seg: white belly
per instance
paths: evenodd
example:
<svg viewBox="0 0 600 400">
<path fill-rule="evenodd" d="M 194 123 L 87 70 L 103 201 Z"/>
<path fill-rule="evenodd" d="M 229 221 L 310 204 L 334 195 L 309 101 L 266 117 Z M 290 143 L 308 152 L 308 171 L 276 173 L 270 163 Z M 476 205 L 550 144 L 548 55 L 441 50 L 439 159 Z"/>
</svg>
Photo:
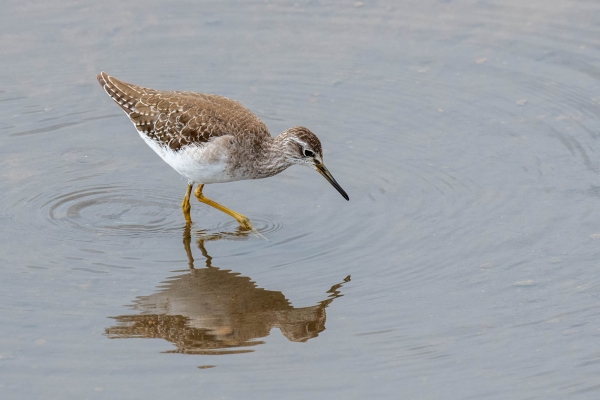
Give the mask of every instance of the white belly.
<svg viewBox="0 0 600 400">
<path fill-rule="evenodd" d="M 224 149 L 220 150 L 216 144 L 222 140 L 229 140 L 225 137 L 221 137 L 216 140 L 200 146 L 187 146 L 176 152 L 169 148 L 161 145 L 140 133 L 140 135 L 149 146 L 168 164 L 189 181 L 202 184 L 219 183 L 229 182 L 239 180 L 234 177 L 230 176 L 226 173 L 226 155 Z"/>
</svg>

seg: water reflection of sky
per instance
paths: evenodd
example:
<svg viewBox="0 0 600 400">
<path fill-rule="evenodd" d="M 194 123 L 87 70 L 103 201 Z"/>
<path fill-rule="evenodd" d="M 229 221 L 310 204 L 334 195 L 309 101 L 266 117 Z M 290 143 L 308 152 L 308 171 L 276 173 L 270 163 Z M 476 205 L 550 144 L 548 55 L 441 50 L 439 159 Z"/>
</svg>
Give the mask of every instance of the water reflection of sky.
<svg viewBox="0 0 600 400">
<path fill-rule="evenodd" d="M 0 270 L 0 398 L 186 397 L 287 398 L 325 397 L 362 398 L 399 396 L 409 398 L 594 398 L 600 384 L 597 263 L 600 226 L 597 148 L 600 4 L 588 1 L 432 1 L 415 2 L 276 2 L 208 3 L 13 1 L 0 4 Z M 313 171 L 295 167 L 267 180 L 206 186 L 205 194 L 246 215 L 268 239 L 216 240 L 206 243 L 214 270 L 207 268 L 192 240 L 197 272 L 183 272 L 189 260 L 181 245 L 183 230 L 180 207 L 186 184 L 141 141 L 130 124 L 98 86 L 94 77 L 101 69 L 129 82 L 161 89 L 193 90 L 224 95 L 240 101 L 262 118 L 274 135 L 293 125 L 306 125 L 322 139 L 326 164 L 352 200 L 347 202 Z M 248 276 L 257 287 L 283 296 L 295 310 L 312 309 L 333 298 L 326 290 L 352 275 L 326 309 L 326 329 L 306 342 L 294 342 L 277 333 L 273 308 L 263 307 L 271 321 L 256 329 L 269 336 L 245 335 L 241 342 L 264 341 L 250 353 L 215 356 L 160 353 L 178 348 L 162 340 L 107 340 L 106 328 L 128 325 L 106 316 L 172 315 L 142 308 L 142 304 L 166 304 L 170 286 L 209 272 L 237 282 Z M 193 230 L 218 234 L 235 230 L 235 222 L 199 204 L 193 204 Z M 203 314 L 190 310 L 186 322 Z"/>
</svg>

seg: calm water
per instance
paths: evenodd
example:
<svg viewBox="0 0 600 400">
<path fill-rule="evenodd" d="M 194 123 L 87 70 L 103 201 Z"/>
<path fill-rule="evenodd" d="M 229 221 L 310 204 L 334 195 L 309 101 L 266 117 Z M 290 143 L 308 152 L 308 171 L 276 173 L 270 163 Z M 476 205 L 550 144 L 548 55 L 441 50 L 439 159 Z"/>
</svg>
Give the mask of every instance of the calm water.
<svg viewBox="0 0 600 400">
<path fill-rule="evenodd" d="M 4 1 L 0 7 L 0 122 L 0 396 L 4 399 L 39 398 L 214 398 L 591 399 L 600 396 L 600 54 L 600 3 L 592 1 L 375 1 L 324 3 L 318 1 L 213 3 L 24 1 Z M 148 87 L 217 93 L 239 100 L 263 119 L 274 135 L 293 125 L 306 125 L 322 139 L 327 166 L 352 199 L 348 203 L 316 172 L 296 166 L 271 179 L 206 186 L 206 195 L 248 216 L 269 242 L 240 232 L 231 218 L 193 201 L 193 226 L 186 231 L 179 206 L 187 184 L 143 143 L 126 117 L 99 87 L 94 75 L 103 70 L 123 80 Z"/>
</svg>

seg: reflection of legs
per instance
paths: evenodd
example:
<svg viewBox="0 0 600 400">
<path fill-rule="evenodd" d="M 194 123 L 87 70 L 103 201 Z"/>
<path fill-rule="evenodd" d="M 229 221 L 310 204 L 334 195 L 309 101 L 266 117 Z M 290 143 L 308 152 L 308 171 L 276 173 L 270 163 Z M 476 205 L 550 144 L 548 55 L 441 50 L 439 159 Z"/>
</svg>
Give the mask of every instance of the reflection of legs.
<svg viewBox="0 0 600 400">
<path fill-rule="evenodd" d="M 186 224 L 184 228 L 183 235 L 183 243 L 184 247 L 188 260 L 188 266 L 190 270 L 194 270 L 194 260 L 191 248 L 191 238 L 192 240 L 191 224 Z M 207 252 L 204 245 L 204 239 L 197 239 L 197 243 L 198 247 L 202 253 L 206 260 L 205 262 L 207 268 L 212 268 L 211 262 L 212 258 Z"/>
<path fill-rule="evenodd" d="M 199 184 L 196 188 L 194 192 L 195 195 L 198 200 L 199 201 L 219 210 L 229 215 L 234 218 L 238 222 L 241 227 L 245 229 L 252 230 L 252 226 L 248 218 L 215 202 L 205 197 L 202 193 L 203 184 Z"/>
<path fill-rule="evenodd" d="M 204 240 L 200 239 L 197 240 L 197 245 L 200 250 L 202 254 L 205 258 L 206 259 L 205 263 L 207 268 L 213 268 L 211 264 L 212 258 L 207 252 L 204 245 Z"/>
<path fill-rule="evenodd" d="M 191 245 L 191 224 L 187 223 L 184 229 L 183 239 L 184 249 L 185 249 L 188 260 L 188 265 L 189 269 L 194 269 L 194 261 L 192 253 L 190 243 Z"/>
<path fill-rule="evenodd" d="M 190 206 L 189 199 L 190 198 L 193 185 L 193 183 L 189 183 L 187 189 L 185 196 L 182 202 L 182 211 L 186 220 L 186 224 L 191 224 L 190 210 Z"/>
</svg>

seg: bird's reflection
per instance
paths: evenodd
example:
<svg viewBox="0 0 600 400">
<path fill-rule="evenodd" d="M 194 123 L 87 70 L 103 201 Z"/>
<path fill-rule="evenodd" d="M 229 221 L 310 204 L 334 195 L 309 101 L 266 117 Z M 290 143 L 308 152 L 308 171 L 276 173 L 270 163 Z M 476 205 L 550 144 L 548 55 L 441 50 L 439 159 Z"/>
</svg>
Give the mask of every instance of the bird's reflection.
<svg viewBox="0 0 600 400">
<path fill-rule="evenodd" d="M 139 314 L 112 317 L 118 324 L 105 330 L 105 335 L 110 338 L 161 338 L 173 343 L 177 348 L 168 353 L 203 354 L 227 354 L 249 352 L 253 350 L 241 348 L 265 343 L 255 339 L 267 336 L 273 327 L 279 328 L 285 337 L 294 342 L 303 342 L 315 337 L 324 330 L 326 317 L 325 308 L 336 298 L 342 296 L 339 291 L 342 285 L 350 280 L 350 276 L 329 288 L 327 298 L 310 307 L 294 308 L 281 292 L 259 288 L 250 278 L 241 276 L 237 273 L 212 266 L 212 260 L 204 246 L 205 241 L 227 238 L 244 239 L 248 231 L 224 234 L 208 235 L 197 232 L 197 244 L 205 259 L 206 268 L 195 269 L 191 246 L 191 232 L 189 226 L 184 229 L 184 247 L 187 253 L 189 270 L 183 274 L 169 278 L 161 287 L 160 291 L 149 296 L 138 297 L 132 306 Z"/>
</svg>

